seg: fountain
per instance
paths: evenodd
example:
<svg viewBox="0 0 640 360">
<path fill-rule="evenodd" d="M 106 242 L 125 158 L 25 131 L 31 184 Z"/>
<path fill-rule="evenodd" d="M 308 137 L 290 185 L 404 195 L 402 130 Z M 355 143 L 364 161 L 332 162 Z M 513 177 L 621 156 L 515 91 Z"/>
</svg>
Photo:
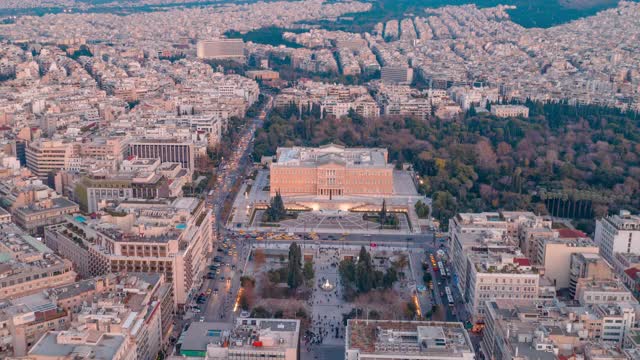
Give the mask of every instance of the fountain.
<svg viewBox="0 0 640 360">
<path fill-rule="evenodd" d="M 330 282 L 329 280 L 325 278 L 324 280 L 325 281 L 321 283 L 320 288 L 324 291 L 328 291 L 326 292 L 332 291 L 335 289 L 335 285 L 331 283 Z"/>
</svg>

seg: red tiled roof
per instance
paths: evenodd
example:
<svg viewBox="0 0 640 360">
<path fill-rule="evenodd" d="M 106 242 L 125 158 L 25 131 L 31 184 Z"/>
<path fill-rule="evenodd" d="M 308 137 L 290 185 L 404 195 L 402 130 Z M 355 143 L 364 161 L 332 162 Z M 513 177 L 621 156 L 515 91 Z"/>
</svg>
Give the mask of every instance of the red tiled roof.
<svg viewBox="0 0 640 360">
<path fill-rule="evenodd" d="M 578 230 L 570 229 L 562 228 L 564 229 L 559 229 L 557 230 L 560 238 L 585 238 L 588 236 L 583 232 Z"/>
<path fill-rule="evenodd" d="M 520 266 L 529 266 L 531 265 L 529 259 L 525 258 L 514 258 L 513 261 L 514 263 L 519 265 Z"/>
<path fill-rule="evenodd" d="M 638 274 L 640 271 L 640 269 L 632 267 L 625 270 L 624 271 L 630 278 L 634 280 L 634 281 L 638 279 L 639 275 Z"/>
<path fill-rule="evenodd" d="M 576 359 L 576 355 L 574 354 L 566 356 L 562 355 L 558 355 L 558 359 L 561 360 L 569 360 Z"/>
</svg>

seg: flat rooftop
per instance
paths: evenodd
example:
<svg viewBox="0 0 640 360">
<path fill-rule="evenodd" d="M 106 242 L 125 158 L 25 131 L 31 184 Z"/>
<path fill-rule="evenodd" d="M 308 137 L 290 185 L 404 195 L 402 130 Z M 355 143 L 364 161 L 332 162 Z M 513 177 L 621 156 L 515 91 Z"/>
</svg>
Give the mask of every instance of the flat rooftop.
<svg viewBox="0 0 640 360">
<path fill-rule="evenodd" d="M 473 224 L 476 225 L 487 224 L 493 226 L 499 225 L 501 223 L 508 223 L 528 221 L 534 222 L 537 220 L 543 218 L 536 215 L 532 212 L 522 211 L 505 211 L 501 212 L 492 212 L 470 213 L 458 213 L 455 218 L 461 223 L 467 225 Z"/>
<path fill-rule="evenodd" d="M 190 239 L 186 236 L 182 236 L 183 233 L 188 233 L 194 229 L 190 225 L 196 210 L 201 209 L 202 202 L 199 198 L 179 198 L 169 203 L 165 201 L 123 201 L 115 208 L 104 210 L 106 214 L 110 215 L 114 218 L 108 221 L 105 217 L 93 219 L 79 215 L 65 217 L 68 223 L 80 228 L 84 232 L 89 229 L 107 236 L 114 241 L 123 242 L 145 242 L 166 243 L 173 240 Z M 131 216 L 132 220 L 129 227 L 125 228 L 116 222 L 116 218 Z M 65 232 L 64 228 L 55 229 L 51 226 L 50 231 Z M 144 234 L 139 231 L 140 227 L 145 228 Z M 206 211 L 198 216 L 206 216 Z M 76 230 L 66 225 L 68 230 Z M 86 234 L 81 234 L 81 237 L 86 238 Z M 201 225 L 196 221 L 195 226 Z"/>
<path fill-rule="evenodd" d="M 182 342 L 181 350 L 182 354 L 206 351 L 207 347 L 225 347 L 232 351 L 245 351 L 253 349 L 259 350 L 280 351 L 298 347 L 300 324 L 299 320 L 285 319 L 267 319 L 239 318 L 235 324 L 208 322 L 192 323 L 187 331 L 181 336 Z"/>
<path fill-rule="evenodd" d="M 626 211 L 622 211 L 618 214 L 612 215 L 607 217 L 602 220 L 610 223 L 614 227 L 619 230 L 635 231 L 640 230 L 640 216 L 636 215 L 633 215 Z"/>
<path fill-rule="evenodd" d="M 181 354 L 187 354 L 191 352 L 204 352 L 209 344 L 223 343 L 233 329 L 235 325 L 227 323 L 207 322 L 192 322 L 188 330 L 181 335 L 179 342 L 182 341 L 181 350 Z"/>
<path fill-rule="evenodd" d="M 329 144 L 318 148 L 300 147 L 282 147 L 277 149 L 277 162 L 273 163 L 272 166 L 308 166 L 312 167 L 321 165 L 332 162 L 342 164 L 348 167 L 392 167 L 387 162 L 387 149 L 379 148 L 347 148 L 339 145 Z"/>
<path fill-rule="evenodd" d="M 85 341 L 66 341 L 63 339 L 64 335 L 70 336 L 74 334 L 70 332 L 49 332 L 43 336 L 29 352 L 29 355 L 45 356 L 51 358 L 89 358 L 97 360 L 112 360 L 126 339 L 123 335 L 111 335 L 99 334 L 92 332 L 86 336 Z M 78 337 L 86 335 L 78 332 Z"/>
<path fill-rule="evenodd" d="M 81 294 L 92 291 L 96 289 L 96 279 L 92 278 L 79 281 L 71 284 L 58 287 L 47 290 L 50 295 L 55 295 L 59 301 L 65 299 L 72 298 Z"/>
<path fill-rule="evenodd" d="M 79 205 L 67 199 L 62 197 L 60 197 L 51 199 L 51 206 L 42 206 L 42 203 L 34 204 L 20 208 L 17 210 L 25 214 L 33 214 L 41 212 L 47 212 L 54 209 L 78 207 Z"/>
<path fill-rule="evenodd" d="M 473 354 L 474 350 L 469 337 L 462 323 L 456 322 L 403 321 L 381 320 L 352 320 L 348 320 L 346 351 L 357 350 L 362 354 L 372 354 L 390 356 L 418 355 L 427 356 L 447 356 L 467 354 Z"/>
<path fill-rule="evenodd" d="M 0 224 L 0 276 L 5 278 L 36 270 L 37 269 L 53 271 L 55 269 L 60 269 L 66 266 L 64 260 L 57 256 L 47 247 L 42 243 L 24 232 L 14 224 Z"/>
</svg>

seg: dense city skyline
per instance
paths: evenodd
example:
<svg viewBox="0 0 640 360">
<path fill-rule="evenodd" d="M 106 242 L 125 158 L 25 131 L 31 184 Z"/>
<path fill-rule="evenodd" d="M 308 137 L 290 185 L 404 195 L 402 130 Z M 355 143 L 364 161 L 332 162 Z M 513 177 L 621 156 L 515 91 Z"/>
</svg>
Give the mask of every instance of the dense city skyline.
<svg viewBox="0 0 640 360">
<path fill-rule="evenodd" d="M 0 358 L 16 360 L 165 360 L 194 359 L 371 360 L 393 359 L 640 360 L 640 7 L 639 1 L 473 1 L 357 0 L 241 1 L 181 0 L 7 0 L 0 2 Z"/>
</svg>

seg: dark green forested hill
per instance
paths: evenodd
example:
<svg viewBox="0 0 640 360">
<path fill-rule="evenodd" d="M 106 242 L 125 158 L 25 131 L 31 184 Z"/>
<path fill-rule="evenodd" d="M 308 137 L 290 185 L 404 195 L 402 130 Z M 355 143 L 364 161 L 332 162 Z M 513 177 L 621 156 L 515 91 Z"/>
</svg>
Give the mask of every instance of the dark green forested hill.
<svg viewBox="0 0 640 360">
<path fill-rule="evenodd" d="M 372 1 L 373 7 L 370 12 L 351 14 L 353 18 L 346 16 L 337 21 L 322 21 L 314 22 L 328 29 L 342 30 L 356 32 L 371 31 L 376 23 L 393 19 L 398 19 L 410 15 L 424 15 L 424 8 L 436 8 L 449 5 L 475 4 L 479 7 L 490 7 L 500 5 L 515 5 L 517 9 L 508 11 L 513 21 L 525 27 L 539 27 L 546 28 L 584 17 L 593 15 L 599 11 L 617 6 L 619 0 L 593 0 L 589 1 L 571 0 L 377 0 Z"/>
<path fill-rule="evenodd" d="M 315 146 L 331 142 L 352 146 L 374 146 L 389 147 L 391 161 L 412 163 L 417 173 L 423 177 L 422 191 L 434 199 L 434 215 L 443 221 L 458 211 L 477 211 L 501 209 L 530 209 L 542 213 L 549 212 L 558 216 L 589 219 L 622 208 L 636 210 L 640 209 L 640 131 L 635 114 L 593 106 L 574 107 L 569 105 L 529 103 L 531 118 L 499 119 L 489 115 L 468 115 L 454 121 L 429 120 L 425 121 L 402 117 L 396 118 L 363 119 L 354 114 L 348 117 L 319 119 L 318 110 L 310 110 L 301 115 L 293 108 L 273 113 L 256 135 L 255 156 L 274 154 L 277 146 L 306 145 Z"/>
<path fill-rule="evenodd" d="M 616 6 L 619 0 L 442 0 L 367 0 L 374 5 L 370 12 L 350 14 L 337 21 L 317 21 L 312 24 L 320 24 L 329 29 L 337 29 L 357 32 L 370 31 L 377 22 L 400 18 L 406 15 L 422 15 L 424 8 L 434 8 L 449 5 L 475 4 L 480 7 L 486 7 L 500 5 L 516 5 L 517 9 L 510 11 L 512 20 L 525 27 L 549 27 L 594 14 L 598 11 Z M 70 9 L 73 13 L 110 13 L 122 15 L 141 12 L 149 12 L 164 11 L 176 8 L 187 8 L 209 6 L 218 6 L 225 3 L 251 3 L 257 0 L 190 0 L 179 2 L 160 2 L 152 4 L 139 4 L 135 2 L 123 2 L 116 0 L 78 0 L 85 5 L 89 5 L 88 9 L 84 7 L 65 6 L 53 3 L 41 7 L 19 8 L 0 8 L 0 16 L 12 16 L 56 14 Z"/>
</svg>

